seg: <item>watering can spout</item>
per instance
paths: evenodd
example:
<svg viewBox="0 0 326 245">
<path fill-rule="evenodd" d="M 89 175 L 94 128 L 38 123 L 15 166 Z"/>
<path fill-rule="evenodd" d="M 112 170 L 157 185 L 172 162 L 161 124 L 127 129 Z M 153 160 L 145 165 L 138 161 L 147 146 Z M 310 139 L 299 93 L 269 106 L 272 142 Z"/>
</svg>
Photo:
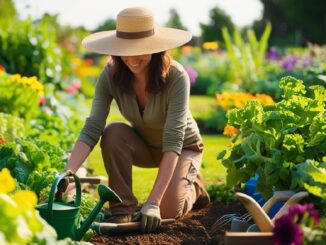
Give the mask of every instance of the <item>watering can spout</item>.
<svg viewBox="0 0 326 245">
<path fill-rule="evenodd" d="M 100 184 L 98 187 L 98 191 L 100 199 L 93 210 L 92 211 L 82 225 L 77 231 L 76 240 L 80 241 L 91 225 L 96 218 L 101 209 L 107 200 L 108 201 L 115 201 L 122 202 L 120 198 L 113 190 L 108 187 L 104 185 Z"/>
</svg>

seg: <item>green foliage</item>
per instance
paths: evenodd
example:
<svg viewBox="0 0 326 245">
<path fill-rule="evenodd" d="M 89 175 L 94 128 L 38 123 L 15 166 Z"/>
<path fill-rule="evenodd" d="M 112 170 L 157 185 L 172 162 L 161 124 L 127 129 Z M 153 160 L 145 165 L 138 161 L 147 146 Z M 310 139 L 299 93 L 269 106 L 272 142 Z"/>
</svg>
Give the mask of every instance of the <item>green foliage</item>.
<svg viewBox="0 0 326 245">
<path fill-rule="evenodd" d="M 58 92 L 57 98 L 52 95 L 47 95 L 44 105 L 40 108 L 40 112 L 30 121 L 30 126 L 27 132 L 28 137 L 35 139 L 38 139 L 50 142 L 55 145 L 67 151 L 71 151 L 74 144 L 82 126 L 83 121 L 81 119 L 86 113 L 83 107 L 84 102 L 81 96 L 67 95 L 65 92 L 65 96 L 59 96 Z M 65 101 L 65 105 L 58 102 L 60 101 Z"/>
<path fill-rule="evenodd" d="M 113 19 L 110 18 L 106 20 L 95 29 L 94 32 L 104 31 L 115 30 L 116 28 L 116 21 Z"/>
<path fill-rule="evenodd" d="M 326 172 L 326 163 L 321 163 L 314 161 L 310 160 L 306 160 L 305 162 L 299 164 L 295 167 L 294 172 L 292 178 L 292 183 L 304 187 L 307 191 L 315 196 L 319 197 L 326 201 L 326 180 L 325 176 Z"/>
<path fill-rule="evenodd" d="M 212 201 L 215 200 L 228 204 L 229 203 L 233 203 L 239 201 L 235 198 L 234 193 L 234 191 L 229 187 L 224 184 L 215 184 L 208 186 L 207 191 Z"/>
<path fill-rule="evenodd" d="M 271 25 L 272 24 L 268 23 L 259 41 L 257 39 L 255 33 L 251 30 L 247 30 L 247 37 L 248 41 L 243 40 L 238 30 L 234 28 L 233 37 L 233 41 L 226 26 L 222 28 L 223 39 L 227 50 L 227 53 L 231 63 L 231 72 L 235 75 L 233 76 L 236 81 L 238 80 L 242 83 L 248 83 L 260 80 L 264 77 L 264 63 L 265 53 L 267 48 L 268 40 L 271 30 Z"/>
<path fill-rule="evenodd" d="M 23 21 L 17 21 L 5 28 L 0 28 L 0 63 L 5 69 L 9 73 L 13 74 L 18 73 L 25 76 L 35 76 L 44 83 L 51 83 L 60 89 L 63 78 L 61 73 L 62 69 L 61 52 L 56 42 L 55 24 L 51 18 L 44 18 L 36 22 L 32 22 L 29 18 Z"/>
<path fill-rule="evenodd" d="M 240 129 L 234 140 L 234 146 L 230 149 L 219 154 L 218 159 L 222 159 L 223 165 L 228 169 L 227 182 L 228 186 L 232 186 L 243 183 L 256 174 L 259 176 L 257 187 L 257 191 L 261 192 L 264 197 L 269 197 L 273 190 L 285 190 L 289 189 L 296 190 L 300 189 L 299 183 L 292 179 L 295 166 L 309 159 L 322 162 L 322 157 L 326 155 L 326 131 L 325 104 L 326 100 L 325 93 L 325 88 L 321 86 L 312 86 L 308 88 L 306 93 L 303 82 L 292 77 L 286 77 L 281 80 L 280 84 L 283 94 L 283 100 L 271 106 L 264 106 L 260 103 L 256 101 L 249 101 L 243 109 L 235 109 L 228 112 L 228 123 L 231 125 Z"/>
<path fill-rule="evenodd" d="M 0 169 L 8 168 L 12 175 L 18 182 L 23 184 L 22 187 L 34 191 L 38 196 L 41 190 L 52 184 L 54 177 L 57 173 L 62 171 L 65 165 L 66 157 L 65 153 L 59 148 L 47 142 L 38 140 L 39 141 L 20 140 L 16 142 L 10 142 L 6 144 L 0 145 Z"/>
<path fill-rule="evenodd" d="M 223 10 L 217 7 L 212 8 L 209 13 L 210 18 L 210 22 L 207 24 L 200 23 L 201 33 L 201 35 L 203 42 L 214 41 L 221 41 L 222 39 L 222 35 L 220 31 L 223 26 L 224 26 L 230 30 L 234 30 L 234 24 L 233 24 L 230 16 L 226 14 Z"/>
<path fill-rule="evenodd" d="M 263 21 L 270 21 L 274 27 L 274 29 L 271 35 L 271 44 L 281 46 L 300 46 L 308 41 L 312 43 L 323 44 L 326 42 L 326 34 L 325 25 L 321 24 L 321 20 L 325 20 L 325 16 L 326 2 L 323 0 L 315 0 L 311 2 L 303 0 L 276 0 L 278 1 L 260 0 L 264 6 L 263 17 Z M 259 32 L 261 21 L 255 23 L 255 29 Z"/>
<path fill-rule="evenodd" d="M 0 3 L 0 28 L 7 25 L 11 22 L 15 20 L 17 16 L 17 12 L 15 8 L 15 6 L 12 0 L 1 0 Z"/>
<path fill-rule="evenodd" d="M 0 139 L 3 139 L 7 141 L 11 141 L 25 137 L 25 131 L 24 120 L 21 118 L 16 117 L 12 115 L 0 112 Z"/>
<path fill-rule="evenodd" d="M 187 28 L 182 24 L 181 19 L 176 9 L 172 8 L 169 12 L 169 19 L 166 24 L 167 27 L 175 28 L 185 30 L 187 30 Z"/>
<path fill-rule="evenodd" d="M 0 91 L 2 91 L 0 95 L 0 112 L 2 112 L 26 119 L 26 124 L 29 119 L 37 113 L 38 109 L 39 99 L 38 92 L 34 90 L 31 86 L 25 85 L 28 83 L 38 83 L 36 79 L 24 77 L 22 78 L 18 75 L 10 76 L 6 74 L 0 74 Z"/>
</svg>

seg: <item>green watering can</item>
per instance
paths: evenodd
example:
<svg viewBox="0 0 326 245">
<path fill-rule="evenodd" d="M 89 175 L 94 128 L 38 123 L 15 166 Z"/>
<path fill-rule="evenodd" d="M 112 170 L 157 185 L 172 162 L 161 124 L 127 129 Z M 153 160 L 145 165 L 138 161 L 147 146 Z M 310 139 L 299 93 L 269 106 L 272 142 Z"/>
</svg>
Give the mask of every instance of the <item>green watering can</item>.
<svg viewBox="0 0 326 245">
<path fill-rule="evenodd" d="M 106 201 L 117 201 L 121 202 L 120 197 L 112 190 L 108 187 L 104 185 L 100 184 L 98 187 L 98 191 L 100 199 L 95 207 L 80 227 L 80 215 L 81 191 L 81 187 L 79 178 L 74 174 L 70 170 L 57 176 L 52 185 L 48 200 L 48 203 L 40 204 L 35 207 L 39 212 L 41 217 L 47 221 L 56 231 L 58 235 L 58 239 L 63 239 L 69 237 L 76 241 L 80 241 L 93 222 L 100 211 L 102 207 Z M 76 191 L 75 203 L 54 202 L 55 193 L 59 182 L 67 176 L 73 176 L 75 181 Z"/>
</svg>

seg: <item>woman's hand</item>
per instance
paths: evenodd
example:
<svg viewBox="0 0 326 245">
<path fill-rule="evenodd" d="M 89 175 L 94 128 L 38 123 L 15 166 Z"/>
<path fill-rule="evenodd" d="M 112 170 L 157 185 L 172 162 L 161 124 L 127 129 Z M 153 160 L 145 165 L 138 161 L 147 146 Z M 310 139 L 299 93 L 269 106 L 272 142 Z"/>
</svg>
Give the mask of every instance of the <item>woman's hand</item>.
<svg viewBox="0 0 326 245">
<path fill-rule="evenodd" d="M 158 205 L 150 203 L 145 203 L 141 209 L 140 211 L 142 215 L 141 222 L 141 230 L 143 233 L 147 233 L 156 231 L 159 227 L 161 223 L 160 209 Z"/>
</svg>

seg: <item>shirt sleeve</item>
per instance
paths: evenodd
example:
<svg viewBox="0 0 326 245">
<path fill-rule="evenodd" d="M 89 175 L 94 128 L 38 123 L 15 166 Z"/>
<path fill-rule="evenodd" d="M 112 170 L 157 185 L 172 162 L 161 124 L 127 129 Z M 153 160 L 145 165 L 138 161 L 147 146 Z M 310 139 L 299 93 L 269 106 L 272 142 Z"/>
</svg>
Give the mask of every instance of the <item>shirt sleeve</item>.
<svg viewBox="0 0 326 245">
<path fill-rule="evenodd" d="M 96 83 L 94 96 L 89 117 L 87 118 L 79 136 L 78 140 L 86 143 L 92 149 L 94 148 L 103 132 L 106 122 L 107 117 L 109 113 L 111 103 L 113 98 L 111 90 L 109 84 L 109 73 L 107 65 L 106 67 L 102 72 L 99 78 Z"/>
<path fill-rule="evenodd" d="M 163 133 L 163 152 L 171 151 L 175 152 L 180 156 L 182 149 L 185 135 L 185 131 L 187 124 L 187 119 L 188 107 L 190 88 L 190 82 L 188 76 L 184 70 L 177 70 L 176 74 L 171 78 L 171 85 L 168 90 L 167 95 L 167 104 L 168 102 L 167 111 L 167 117 Z"/>
</svg>

